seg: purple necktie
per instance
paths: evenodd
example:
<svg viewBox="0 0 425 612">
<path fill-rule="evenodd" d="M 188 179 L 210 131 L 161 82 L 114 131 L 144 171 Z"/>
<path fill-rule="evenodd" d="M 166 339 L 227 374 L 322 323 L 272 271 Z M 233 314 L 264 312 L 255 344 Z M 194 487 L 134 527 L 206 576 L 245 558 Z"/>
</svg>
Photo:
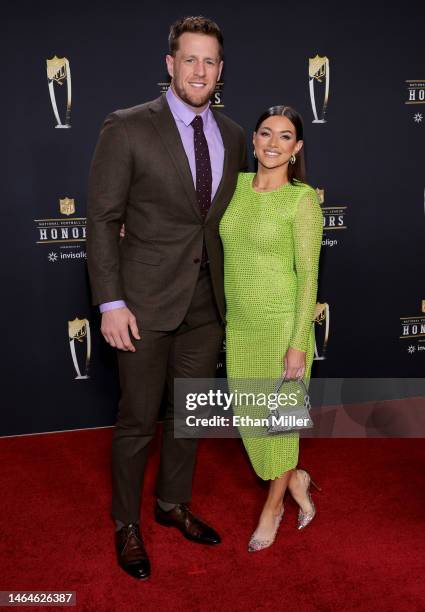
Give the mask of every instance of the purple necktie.
<svg viewBox="0 0 425 612">
<path fill-rule="evenodd" d="M 196 191 L 198 203 L 203 219 L 205 219 L 211 204 L 212 175 L 210 158 L 208 144 L 203 129 L 203 121 L 201 116 L 197 115 L 191 123 L 194 130 L 194 145 L 196 169 Z"/>
<path fill-rule="evenodd" d="M 204 220 L 211 205 L 212 173 L 208 144 L 203 129 L 203 121 L 201 116 L 197 115 L 191 123 L 194 130 L 194 144 L 196 171 L 196 191 L 197 199 L 201 214 Z M 208 261 L 205 240 L 204 240 L 202 252 L 201 267 L 205 267 Z"/>
</svg>

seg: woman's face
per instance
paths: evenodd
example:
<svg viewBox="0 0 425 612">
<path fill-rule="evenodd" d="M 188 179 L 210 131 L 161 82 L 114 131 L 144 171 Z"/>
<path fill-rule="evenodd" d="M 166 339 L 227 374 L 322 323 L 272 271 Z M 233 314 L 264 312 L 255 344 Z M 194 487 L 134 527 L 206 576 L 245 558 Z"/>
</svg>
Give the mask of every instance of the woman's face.
<svg viewBox="0 0 425 612">
<path fill-rule="evenodd" d="M 302 140 L 297 141 L 295 127 L 291 121 L 285 116 L 272 116 L 263 121 L 253 136 L 253 143 L 256 155 L 260 164 L 267 168 L 272 169 L 287 164 L 292 154 L 296 155 L 304 145 Z"/>
</svg>

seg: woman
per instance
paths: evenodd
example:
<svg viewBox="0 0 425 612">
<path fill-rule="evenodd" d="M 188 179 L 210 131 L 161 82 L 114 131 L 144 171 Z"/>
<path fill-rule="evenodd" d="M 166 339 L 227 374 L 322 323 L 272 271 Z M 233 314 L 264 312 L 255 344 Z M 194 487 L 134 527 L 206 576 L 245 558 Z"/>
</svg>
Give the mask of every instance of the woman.
<svg viewBox="0 0 425 612">
<path fill-rule="evenodd" d="M 315 190 L 304 183 L 303 128 L 301 116 L 289 106 L 275 106 L 263 113 L 257 123 L 253 137 L 254 154 L 258 161 L 257 173 L 241 173 L 232 199 L 221 221 L 220 232 L 224 248 L 224 270 L 227 311 L 226 338 L 227 370 L 230 387 L 233 380 L 262 379 L 277 380 L 284 374 L 286 378 L 309 378 L 314 350 L 313 320 L 316 301 L 318 265 L 322 237 L 323 217 Z M 256 529 L 249 543 L 249 551 L 261 550 L 273 544 L 284 511 L 283 499 L 287 486 L 299 506 L 298 528 L 303 529 L 314 518 L 316 510 L 309 493 L 310 475 L 303 470 L 297 470 L 299 437 L 297 433 L 274 436 L 261 435 L 253 436 L 241 429 L 244 444 L 255 471 L 263 480 L 270 480 L 269 492 Z"/>
</svg>

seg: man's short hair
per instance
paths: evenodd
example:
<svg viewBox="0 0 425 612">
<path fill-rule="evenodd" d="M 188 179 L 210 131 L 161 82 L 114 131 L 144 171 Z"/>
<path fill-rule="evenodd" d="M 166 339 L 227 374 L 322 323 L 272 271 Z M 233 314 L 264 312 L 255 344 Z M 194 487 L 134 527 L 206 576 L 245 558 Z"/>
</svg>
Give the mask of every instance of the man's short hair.
<svg viewBox="0 0 425 612">
<path fill-rule="evenodd" d="M 218 40 L 220 59 L 223 59 L 224 49 L 223 35 L 218 25 L 210 19 L 202 16 L 190 16 L 179 19 L 171 26 L 168 40 L 169 44 L 169 51 L 170 55 L 175 56 L 179 46 L 178 40 L 181 35 L 186 32 L 197 33 L 213 36 Z"/>
</svg>

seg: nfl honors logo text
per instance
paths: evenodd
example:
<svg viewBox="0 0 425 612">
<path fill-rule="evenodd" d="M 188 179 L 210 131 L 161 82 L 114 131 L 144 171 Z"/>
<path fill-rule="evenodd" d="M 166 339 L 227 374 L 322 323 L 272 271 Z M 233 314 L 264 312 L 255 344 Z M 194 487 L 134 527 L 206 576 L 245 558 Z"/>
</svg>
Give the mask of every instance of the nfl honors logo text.
<svg viewBox="0 0 425 612">
<path fill-rule="evenodd" d="M 48 254 L 47 258 L 49 262 L 55 263 L 61 260 L 80 259 L 85 259 L 86 255 L 85 250 L 80 249 L 86 241 L 86 217 L 72 217 L 76 212 L 75 199 L 67 197 L 59 199 L 59 210 L 63 217 L 55 218 L 34 219 L 37 238 L 36 245 L 47 245 L 56 247 L 60 250 L 51 250 Z"/>
<path fill-rule="evenodd" d="M 417 105 L 425 105 L 425 79 L 406 80 L 407 90 L 407 98 L 405 101 L 405 105 L 414 105 L 415 111 L 413 115 L 413 119 L 416 124 L 422 124 L 423 122 L 424 113 L 417 109 Z"/>
<path fill-rule="evenodd" d="M 338 245 L 338 239 L 340 235 L 338 232 L 334 233 L 337 230 L 346 230 L 347 227 L 345 219 L 347 207 L 342 205 L 332 206 L 325 206 L 325 190 L 321 188 L 316 188 L 316 190 L 323 213 L 323 233 L 322 246 L 332 247 Z"/>
<path fill-rule="evenodd" d="M 409 355 L 414 355 L 421 351 L 425 351 L 425 301 L 423 298 L 422 303 L 422 311 L 423 315 L 409 316 L 400 318 L 401 330 L 400 340 L 403 341 L 403 346 Z"/>
</svg>

